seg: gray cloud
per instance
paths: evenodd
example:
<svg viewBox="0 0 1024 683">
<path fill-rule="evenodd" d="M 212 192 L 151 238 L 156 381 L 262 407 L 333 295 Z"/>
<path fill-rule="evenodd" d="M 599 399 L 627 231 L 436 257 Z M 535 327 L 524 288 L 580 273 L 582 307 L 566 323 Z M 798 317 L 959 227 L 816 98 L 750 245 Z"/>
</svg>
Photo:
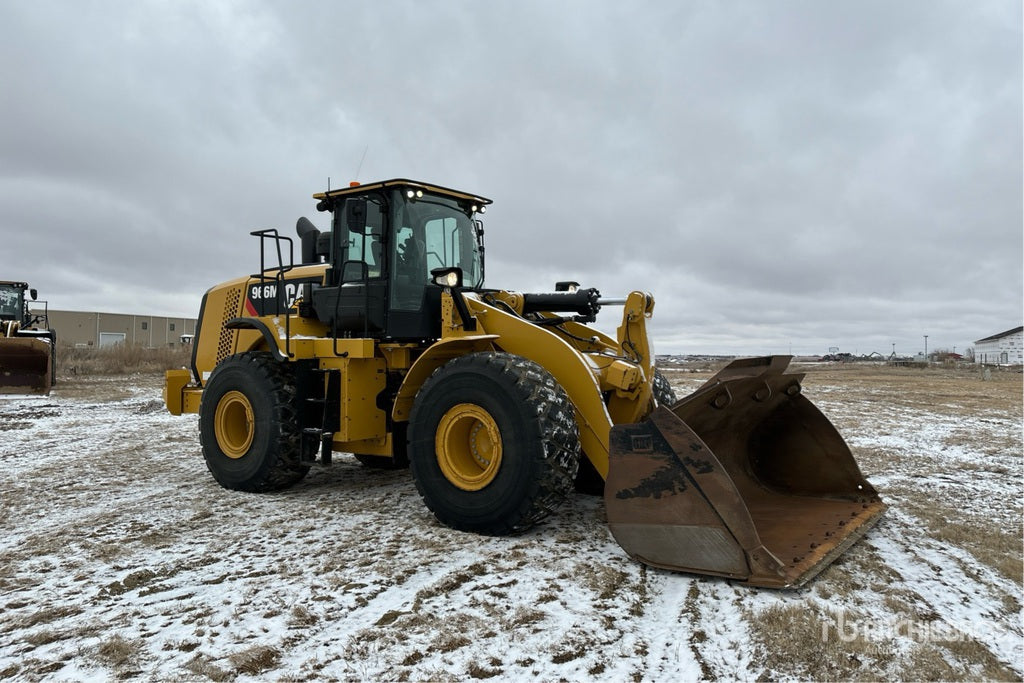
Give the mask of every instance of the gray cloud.
<svg viewBox="0 0 1024 683">
<path fill-rule="evenodd" d="M 616 296 L 635 288 L 653 291 L 659 301 L 653 324 L 659 352 L 851 351 L 916 352 L 924 347 L 958 346 L 1020 324 L 1022 315 L 1021 6 L 1016 3 L 590 3 L 383 2 L 367 5 L 331 3 L 134 3 L 124 7 L 36 2 L 0 6 L 0 61 L 6 91 L 0 141 L 0 217 L 9 264 L 0 277 L 28 279 L 55 307 L 194 316 L 205 288 L 255 268 L 259 247 L 248 231 L 269 226 L 289 231 L 300 214 L 324 225 L 309 196 L 328 184 L 408 175 L 494 197 L 488 220 L 488 284 L 521 289 L 548 289 L 556 279 L 573 278 Z M 614 329 L 616 312 L 607 311 L 604 326 Z"/>
</svg>

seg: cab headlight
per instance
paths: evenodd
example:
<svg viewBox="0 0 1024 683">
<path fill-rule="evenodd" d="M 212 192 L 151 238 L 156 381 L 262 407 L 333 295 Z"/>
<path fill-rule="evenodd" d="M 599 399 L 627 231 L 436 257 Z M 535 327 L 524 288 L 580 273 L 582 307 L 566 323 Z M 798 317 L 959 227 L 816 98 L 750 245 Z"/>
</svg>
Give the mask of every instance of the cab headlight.
<svg viewBox="0 0 1024 683">
<path fill-rule="evenodd" d="M 432 270 L 431 274 L 434 284 L 442 287 L 453 288 L 457 288 L 462 286 L 462 272 L 461 268 L 455 267 L 449 268 L 441 268 Z"/>
</svg>

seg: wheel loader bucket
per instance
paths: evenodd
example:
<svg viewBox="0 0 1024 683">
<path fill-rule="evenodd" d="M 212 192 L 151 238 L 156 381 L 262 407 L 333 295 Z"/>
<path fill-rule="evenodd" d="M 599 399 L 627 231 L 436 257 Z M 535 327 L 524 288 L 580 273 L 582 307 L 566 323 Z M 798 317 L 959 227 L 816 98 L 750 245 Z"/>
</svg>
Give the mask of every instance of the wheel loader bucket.
<svg viewBox="0 0 1024 683">
<path fill-rule="evenodd" d="M 46 395 L 50 393 L 52 372 L 51 361 L 51 347 L 49 342 L 35 338 L 0 337 L 0 394 L 37 394 Z"/>
<path fill-rule="evenodd" d="M 614 537 L 627 553 L 646 564 L 672 570 L 720 576 L 755 586 L 783 588 L 801 585 L 818 573 L 859 538 L 880 518 L 886 506 L 859 470 L 852 453 L 833 425 L 801 392 L 802 374 L 783 374 L 791 357 L 775 356 L 734 361 L 695 392 L 672 406 L 659 406 L 643 423 L 616 425 L 611 431 L 609 471 L 605 488 L 607 519 Z"/>
</svg>

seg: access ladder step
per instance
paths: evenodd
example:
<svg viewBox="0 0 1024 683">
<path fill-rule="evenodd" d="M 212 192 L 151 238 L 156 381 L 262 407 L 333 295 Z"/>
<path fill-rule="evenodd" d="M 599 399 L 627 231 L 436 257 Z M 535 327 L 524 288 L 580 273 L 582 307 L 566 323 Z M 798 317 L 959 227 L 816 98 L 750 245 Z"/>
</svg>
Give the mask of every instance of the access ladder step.
<svg viewBox="0 0 1024 683">
<path fill-rule="evenodd" d="M 332 451 L 333 434 L 316 427 L 308 427 L 302 429 L 301 433 L 304 441 L 308 438 L 314 438 L 320 441 L 320 463 L 325 466 L 332 464 Z M 315 460 L 307 460 L 306 463 L 311 464 L 315 463 Z"/>
</svg>

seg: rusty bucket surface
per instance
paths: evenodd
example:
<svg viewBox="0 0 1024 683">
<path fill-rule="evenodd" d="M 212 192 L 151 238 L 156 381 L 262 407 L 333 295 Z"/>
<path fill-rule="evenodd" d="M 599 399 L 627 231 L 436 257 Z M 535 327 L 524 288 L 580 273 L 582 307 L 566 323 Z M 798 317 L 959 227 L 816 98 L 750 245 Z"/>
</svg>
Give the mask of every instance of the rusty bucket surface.
<svg viewBox="0 0 1024 683">
<path fill-rule="evenodd" d="M 810 579 L 859 538 L 879 519 L 886 506 L 861 473 L 848 447 L 831 422 L 801 393 L 802 374 L 783 374 L 791 357 L 777 356 L 734 361 L 694 393 L 670 407 L 659 407 L 643 422 L 612 428 L 609 473 L 604 490 L 608 522 L 615 539 L 632 557 L 658 568 L 728 577 L 752 585 L 779 588 L 797 586 Z"/>
<path fill-rule="evenodd" d="M 46 395 L 50 393 L 52 372 L 52 350 L 50 342 L 41 339 L 28 337 L 0 337 L 0 394 L 37 394 Z"/>
</svg>

